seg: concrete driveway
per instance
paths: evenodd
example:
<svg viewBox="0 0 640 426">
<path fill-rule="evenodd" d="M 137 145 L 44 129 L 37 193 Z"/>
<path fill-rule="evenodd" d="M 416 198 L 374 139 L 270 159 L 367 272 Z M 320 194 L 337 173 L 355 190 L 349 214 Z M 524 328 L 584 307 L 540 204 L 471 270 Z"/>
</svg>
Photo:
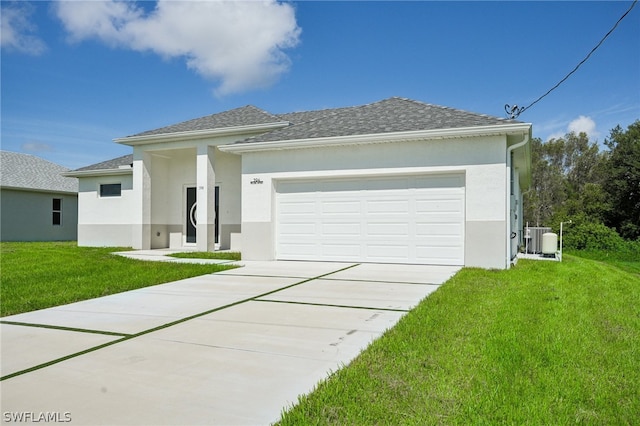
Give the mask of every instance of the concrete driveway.
<svg viewBox="0 0 640 426">
<path fill-rule="evenodd" d="M 457 267 L 436 266 L 295 262 L 242 262 L 245 267 L 34 312 L 5 317 L 1 321 L 1 380 L 2 423 L 58 421 L 82 425 L 244 424 L 261 425 L 277 421 L 282 410 L 296 402 L 298 395 L 307 393 L 331 372 L 348 363 L 372 341 L 393 325 L 409 310 L 457 271 Z"/>
</svg>

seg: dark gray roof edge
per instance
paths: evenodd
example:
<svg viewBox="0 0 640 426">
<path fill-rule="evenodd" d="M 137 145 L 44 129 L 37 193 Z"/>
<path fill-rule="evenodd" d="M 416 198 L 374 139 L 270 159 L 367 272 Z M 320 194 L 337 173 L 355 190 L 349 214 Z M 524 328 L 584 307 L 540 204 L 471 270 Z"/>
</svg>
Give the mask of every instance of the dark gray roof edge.
<svg viewBox="0 0 640 426">
<path fill-rule="evenodd" d="M 412 99 L 394 96 L 377 101 L 356 106 L 295 113 L 279 115 L 283 117 L 296 114 L 302 115 L 307 114 L 313 118 L 309 120 L 295 122 L 289 126 L 266 133 L 250 137 L 234 143 L 239 144 L 278 140 L 282 141 L 304 139 L 313 139 L 326 136 L 339 136 L 336 124 L 342 125 L 347 124 L 353 125 L 358 121 L 362 121 L 362 117 L 377 109 L 377 114 L 390 106 L 401 104 L 406 104 L 410 108 L 405 111 L 415 118 L 416 107 L 425 112 L 435 111 L 440 116 L 451 116 L 455 120 L 438 127 L 440 129 L 494 125 L 523 124 L 520 121 L 467 111 L 460 109 L 417 101 Z M 373 120 L 363 127 L 361 123 L 350 129 L 346 126 L 343 132 L 345 136 L 357 134 L 375 134 L 392 133 L 403 130 L 403 125 L 396 124 L 385 129 L 376 128 L 377 121 Z M 409 127 L 404 130 L 417 130 L 426 124 L 413 121 Z M 389 108 L 390 114 L 385 114 L 387 118 L 392 117 L 396 112 Z M 433 126 L 427 126 L 423 129 L 433 129 Z M 330 122 L 334 117 L 339 122 Z M 344 118 L 355 120 L 350 122 Z M 361 111 L 362 116 L 357 117 Z M 398 118 L 403 117 L 402 113 Z M 376 111 L 373 115 L 375 119 Z"/>
<path fill-rule="evenodd" d="M 234 108 L 168 125 L 162 127 L 141 132 L 118 139 L 134 138 L 186 132 L 187 131 L 208 130 L 221 129 L 231 127 L 238 127 L 262 124 L 275 123 L 281 121 L 278 116 L 253 105 L 248 105 Z M 226 124 L 222 125 L 216 124 L 216 120 L 220 120 Z M 243 115 L 250 114 L 254 117 L 249 119 Z"/>
<path fill-rule="evenodd" d="M 476 116 L 505 122 L 505 124 L 520 124 L 525 123 L 518 120 L 495 116 L 483 113 L 480 113 L 441 105 L 428 103 L 408 98 L 402 97 L 391 97 L 390 99 L 396 99 L 414 103 L 420 105 L 434 107 L 452 111 L 460 113 L 471 114 Z"/>
<path fill-rule="evenodd" d="M 70 173 L 79 172 L 91 171 L 96 170 L 103 170 L 116 169 L 122 166 L 131 165 L 133 162 L 133 154 L 128 154 L 122 156 L 94 164 L 70 171 Z"/>
<path fill-rule="evenodd" d="M 301 121 L 297 123 L 291 123 L 294 125 L 306 123 L 323 118 L 330 114 L 342 111 L 362 108 L 374 105 L 384 101 L 395 100 L 400 100 L 423 106 L 432 107 L 448 110 L 461 113 L 470 114 L 480 117 L 502 121 L 509 123 L 524 123 L 524 122 L 512 119 L 505 118 L 477 112 L 435 104 L 420 101 L 409 98 L 397 96 L 393 96 L 391 97 L 359 105 L 342 107 L 328 108 L 317 110 L 307 110 L 284 113 L 276 113 L 274 115 L 288 122 L 287 117 L 293 115 L 312 114 L 316 116 L 311 120 L 305 121 Z"/>
</svg>

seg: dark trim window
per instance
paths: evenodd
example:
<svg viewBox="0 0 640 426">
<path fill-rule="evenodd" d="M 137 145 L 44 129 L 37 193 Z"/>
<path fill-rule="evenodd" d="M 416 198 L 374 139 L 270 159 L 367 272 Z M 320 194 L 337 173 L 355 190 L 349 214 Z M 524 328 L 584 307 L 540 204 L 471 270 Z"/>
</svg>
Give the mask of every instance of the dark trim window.
<svg viewBox="0 0 640 426">
<path fill-rule="evenodd" d="M 52 225 L 58 226 L 62 225 L 62 199 L 60 198 L 53 198 L 52 203 Z"/>
<path fill-rule="evenodd" d="M 100 197 L 120 197 L 121 195 L 121 186 L 120 182 L 115 184 L 101 184 L 100 187 Z"/>
</svg>

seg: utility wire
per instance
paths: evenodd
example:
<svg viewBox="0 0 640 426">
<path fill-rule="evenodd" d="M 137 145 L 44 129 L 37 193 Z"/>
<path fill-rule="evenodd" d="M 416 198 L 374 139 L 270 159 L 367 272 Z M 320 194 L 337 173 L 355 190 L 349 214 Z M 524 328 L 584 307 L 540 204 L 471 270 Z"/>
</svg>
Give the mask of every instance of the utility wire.
<svg viewBox="0 0 640 426">
<path fill-rule="evenodd" d="M 568 73 L 565 77 L 549 90 L 526 107 L 519 107 L 516 105 L 510 106 L 509 104 L 505 104 L 505 110 L 512 120 L 518 117 L 520 114 L 537 103 L 557 88 L 569 78 L 573 74 L 577 71 L 579 67 L 585 63 L 590 57 L 603 43 L 612 33 L 623 19 L 627 16 L 639 0 L 634 0 L 629 8 L 618 20 L 615 24 L 598 43 L 587 55 L 584 59 L 577 64 L 573 70 Z"/>
</svg>

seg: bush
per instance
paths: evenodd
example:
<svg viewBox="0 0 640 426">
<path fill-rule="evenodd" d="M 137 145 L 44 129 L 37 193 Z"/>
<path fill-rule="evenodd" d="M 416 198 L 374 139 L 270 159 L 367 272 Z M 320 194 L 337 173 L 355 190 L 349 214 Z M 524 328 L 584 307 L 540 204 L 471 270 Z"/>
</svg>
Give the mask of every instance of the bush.
<svg viewBox="0 0 640 426">
<path fill-rule="evenodd" d="M 584 250 L 593 250 L 616 251 L 626 250 L 629 242 L 620 237 L 617 232 L 601 223 L 584 221 L 577 221 L 572 224 L 564 227 L 563 238 L 563 245 L 565 249 Z"/>
</svg>

